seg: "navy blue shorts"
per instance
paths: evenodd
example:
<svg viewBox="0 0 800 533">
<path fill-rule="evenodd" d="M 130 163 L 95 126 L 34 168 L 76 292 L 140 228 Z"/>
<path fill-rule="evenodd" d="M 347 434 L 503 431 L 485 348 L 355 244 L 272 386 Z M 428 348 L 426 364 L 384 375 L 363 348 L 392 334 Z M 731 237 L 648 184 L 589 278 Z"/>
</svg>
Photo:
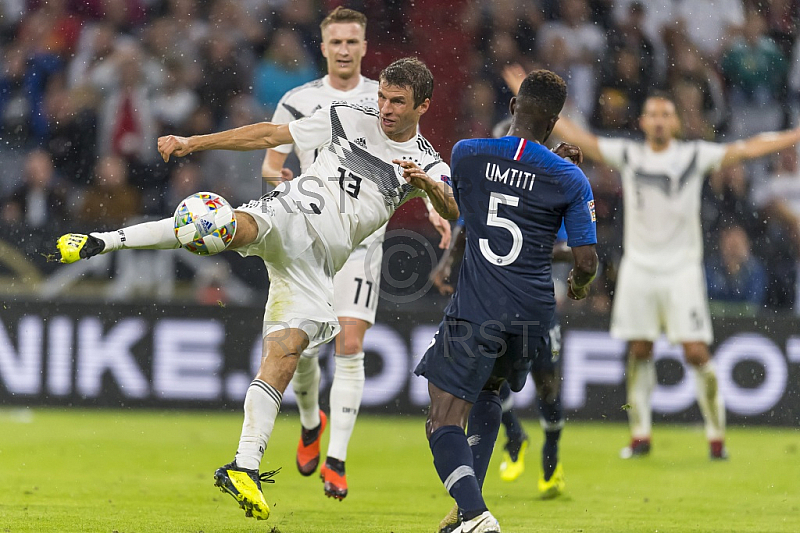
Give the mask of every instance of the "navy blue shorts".
<svg viewBox="0 0 800 533">
<path fill-rule="evenodd" d="M 445 317 L 431 343 L 414 372 L 439 388 L 459 398 L 475 403 L 480 392 L 490 378 L 501 378 L 507 380 L 512 390 L 516 393 L 523 388 L 537 354 L 550 353 L 548 336 L 523 335 L 496 330 L 466 321 Z"/>
</svg>

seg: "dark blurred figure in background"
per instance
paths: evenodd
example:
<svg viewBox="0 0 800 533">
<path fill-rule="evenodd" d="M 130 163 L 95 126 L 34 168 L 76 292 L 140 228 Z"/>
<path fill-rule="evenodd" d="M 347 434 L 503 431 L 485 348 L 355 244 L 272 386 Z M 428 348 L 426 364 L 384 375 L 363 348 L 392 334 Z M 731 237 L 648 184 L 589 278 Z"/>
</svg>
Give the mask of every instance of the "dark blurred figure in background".
<svg viewBox="0 0 800 533">
<path fill-rule="evenodd" d="M 35 149 L 27 154 L 24 162 L 23 181 L 8 197 L 2 200 L 3 208 L 0 212 L 0 219 L 5 229 L 3 239 L 7 243 L 16 245 L 39 269 L 49 270 L 44 257 L 37 251 L 61 233 L 64 225 L 69 219 L 69 196 L 64 182 L 56 173 L 50 156 L 45 150 Z"/>
<path fill-rule="evenodd" d="M 715 313 L 736 316 L 754 316 L 764 304 L 767 290 L 765 268 L 761 261 L 751 254 L 750 238 L 741 226 L 732 225 L 722 229 L 719 235 L 718 253 L 711 253 L 706 262 L 706 274 L 710 304 Z"/>
<path fill-rule="evenodd" d="M 19 224 L 35 230 L 47 230 L 48 226 L 59 225 L 68 218 L 68 204 L 65 185 L 56 172 L 50 155 L 42 149 L 36 149 L 29 153 L 26 158 L 23 177 L 23 184 L 18 188 L 3 202 L 2 219 L 5 224 Z"/>
<path fill-rule="evenodd" d="M 141 194 L 129 183 L 128 168 L 123 158 L 115 155 L 108 155 L 100 158 L 95 167 L 93 184 L 85 191 L 82 204 L 77 211 L 77 218 L 91 227 L 104 228 L 116 227 L 126 223 L 130 223 L 142 214 Z"/>
</svg>

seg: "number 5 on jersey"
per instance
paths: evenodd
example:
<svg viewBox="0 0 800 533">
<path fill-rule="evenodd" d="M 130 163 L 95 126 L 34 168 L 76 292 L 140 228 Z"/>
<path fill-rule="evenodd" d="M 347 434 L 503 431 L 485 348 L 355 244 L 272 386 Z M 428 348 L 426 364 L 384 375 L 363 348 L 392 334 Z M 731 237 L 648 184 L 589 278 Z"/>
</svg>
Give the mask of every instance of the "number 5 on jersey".
<svg viewBox="0 0 800 533">
<path fill-rule="evenodd" d="M 486 225 L 493 227 L 498 227 L 503 228 L 511 233 L 512 237 L 512 244 L 511 249 L 508 254 L 502 256 L 498 255 L 491 250 L 488 239 L 483 238 L 479 239 L 479 246 L 482 254 L 489 262 L 499 265 L 508 265 L 514 262 L 518 257 L 522 249 L 523 239 L 522 232 L 518 225 L 511 220 L 498 215 L 498 209 L 501 204 L 517 207 L 519 203 L 519 197 L 496 192 L 492 192 L 490 196 Z"/>
</svg>

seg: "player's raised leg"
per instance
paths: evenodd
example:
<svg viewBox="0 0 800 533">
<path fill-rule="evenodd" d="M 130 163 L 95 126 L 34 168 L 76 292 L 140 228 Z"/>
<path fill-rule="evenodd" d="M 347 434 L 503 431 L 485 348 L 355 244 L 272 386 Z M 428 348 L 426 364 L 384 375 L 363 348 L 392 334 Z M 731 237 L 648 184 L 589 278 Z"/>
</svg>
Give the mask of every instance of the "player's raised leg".
<svg viewBox="0 0 800 533">
<path fill-rule="evenodd" d="M 94 256 L 126 248 L 139 249 L 174 249 L 181 246 L 175 235 L 172 217 L 156 221 L 143 223 L 110 232 L 95 232 L 88 234 L 70 233 L 63 235 L 57 240 L 54 259 L 62 263 L 72 263 L 82 259 L 88 259 Z"/>
<path fill-rule="evenodd" d="M 82 259 L 88 259 L 97 255 L 124 249 L 175 249 L 182 246 L 176 235 L 175 218 L 166 218 L 160 220 L 133 225 L 108 232 L 93 232 L 89 234 L 69 233 L 61 236 L 57 241 L 52 258 L 60 263 L 72 263 Z M 252 216 L 246 212 L 230 210 L 228 214 L 226 231 L 231 230 L 225 239 L 220 241 L 217 249 L 204 251 L 203 255 L 211 255 L 225 249 L 242 247 L 254 242 L 259 233 L 259 228 Z M 197 251 L 192 242 L 186 249 Z M 213 195 L 227 206 L 227 202 L 219 196 Z"/>
<path fill-rule="evenodd" d="M 710 459 L 727 459 L 727 451 L 724 444 L 726 420 L 724 402 L 719 390 L 718 381 L 714 367 L 710 360 L 708 345 L 703 342 L 688 342 L 682 344 L 686 360 L 692 367 L 695 373 L 695 378 L 697 401 L 704 421 L 706 436 L 709 442 L 710 454 Z"/>
<path fill-rule="evenodd" d="M 299 356 L 309 343 L 309 337 L 303 329 L 288 328 L 274 331 L 264 337 L 262 362 L 256 377 L 248 388 L 244 403 L 244 420 L 238 447 L 234 461 L 217 469 L 214 475 L 216 486 L 233 497 L 248 516 L 262 520 L 269 518 L 270 510 L 262 492 L 261 481 L 270 482 L 275 471 L 259 474 L 259 467 L 280 409 L 283 393 L 290 382 L 296 369 Z"/>
<path fill-rule="evenodd" d="M 631 434 L 631 440 L 630 445 L 622 450 L 621 457 L 626 458 L 649 455 L 651 446 L 651 430 L 652 426 L 651 407 L 651 398 L 656 382 L 655 364 L 653 358 L 653 343 L 649 341 L 630 341 L 628 347 L 626 383 L 627 389 L 628 417 Z"/>
</svg>

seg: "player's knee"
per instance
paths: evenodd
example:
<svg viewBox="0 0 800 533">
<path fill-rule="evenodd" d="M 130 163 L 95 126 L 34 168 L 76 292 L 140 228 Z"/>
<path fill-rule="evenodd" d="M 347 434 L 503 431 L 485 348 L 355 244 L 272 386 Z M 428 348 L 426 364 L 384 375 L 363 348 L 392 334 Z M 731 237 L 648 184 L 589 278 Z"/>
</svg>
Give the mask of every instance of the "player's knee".
<svg viewBox="0 0 800 533">
<path fill-rule="evenodd" d="M 363 337 L 356 335 L 347 335 L 339 345 L 337 351 L 337 355 L 346 356 L 352 356 L 363 352 Z"/>
<path fill-rule="evenodd" d="M 355 355 L 363 352 L 364 335 L 371 324 L 368 322 L 357 318 L 339 317 L 339 323 L 342 329 L 335 342 L 336 355 Z"/>
<path fill-rule="evenodd" d="M 235 211 L 237 227 L 233 239 L 228 247 L 234 249 L 245 246 L 252 243 L 258 238 L 259 230 L 256 220 L 247 212 L 237 210 Z"/>
<path fill-rule="evenodd" d="M 653 346 L 652 342 L 638 341 L 629 342 L 628 351 L 630 357 L 637 360 L 646 360 L 652 358 L 653 354 Z"/>
<path fill-rule="evenodd" d="M 465 430 L 472 404 L 446 394 L 432 399 L 426 424 L 427 433 L 429 437 L 439 429 L 446 426 L 458 426 Z"/>
<path fill-rule="evenodd" d="M 710 354 L 707 346 L 703 343 L 688 343 L 684 345 L 684 354 L 686 362 L 690 365 L 695 366 L 703 366 L 710 360 Z"/>
</svg>

